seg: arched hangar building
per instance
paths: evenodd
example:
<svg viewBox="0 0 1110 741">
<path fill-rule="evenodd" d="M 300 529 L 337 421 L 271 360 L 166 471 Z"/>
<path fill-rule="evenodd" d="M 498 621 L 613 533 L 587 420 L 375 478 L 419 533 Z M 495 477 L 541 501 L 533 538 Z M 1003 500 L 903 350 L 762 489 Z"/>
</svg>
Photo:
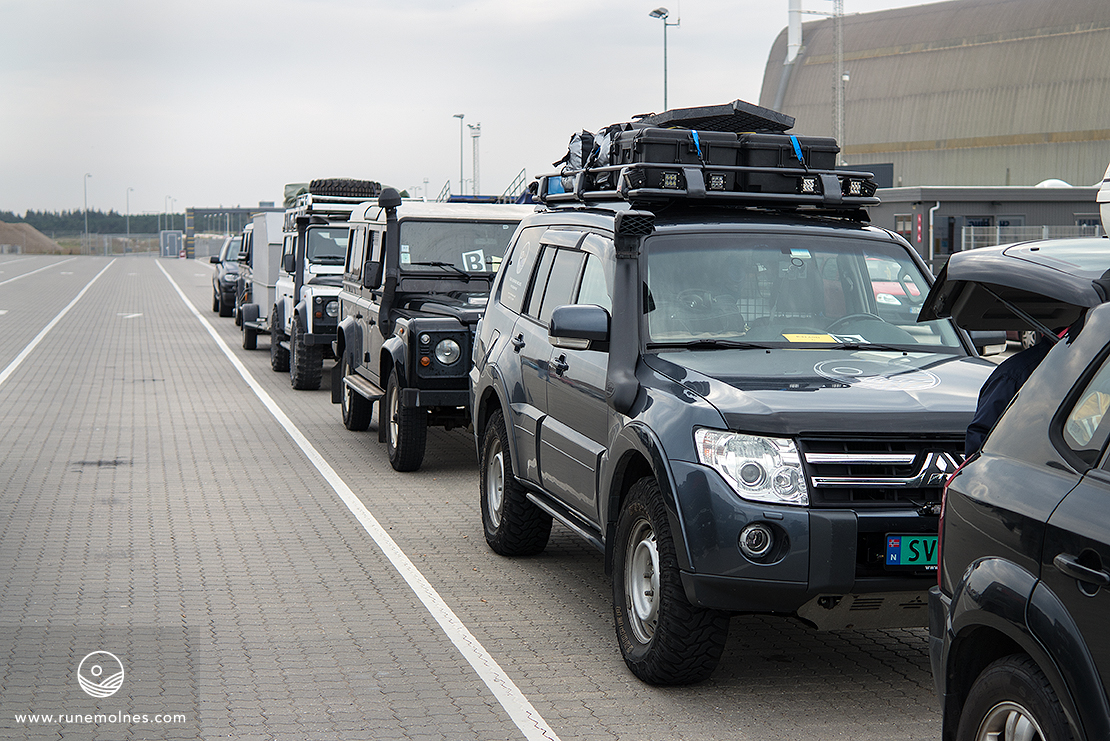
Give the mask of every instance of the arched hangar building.
<svg viewBox="0 0 1110 741">
<path fill-rule="evenodd" d="M 834 17 L 800 24 L 800 43 L 784 29 L 770 50 L 759 104 L 795 116 L 794 134 L 839 137 L 844 165 L 875 168 L 884 204 L 871 212 L 876 223 L 903 231 L 925 253 L 948 253 L 967 245 L 963 226 L 1079 226 L 1098 213 L 1094 195 L 1110 160 L 1110 3 L 1106 0 L 955 0 L 843 17 L 839 69 Z M 1054 178 L 1078 187 L 1071 189 L 1032 189 L 1034 185 Z M 837 80 L 842 80 L 842 116 L 837 117 Z M 934 226 L 929 240 L 929 212 Z"/>
</svg>

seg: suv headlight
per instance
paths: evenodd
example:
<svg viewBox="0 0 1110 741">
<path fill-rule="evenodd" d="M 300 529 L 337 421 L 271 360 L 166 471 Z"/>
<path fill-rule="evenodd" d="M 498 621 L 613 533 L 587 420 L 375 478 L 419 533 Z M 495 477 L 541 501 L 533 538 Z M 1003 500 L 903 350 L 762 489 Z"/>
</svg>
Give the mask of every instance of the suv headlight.
<svg viewBox="0 0 1110 741">
<path fill-rule="evenodd" d="M 437 344 L 434 351 L 436 359 L 443 365 L 451 365 L 458 361 L 461 355 L 461 349 L 458 343 L 452 339 L 444 339 Z"/>
<path fill-rule="evenodd" d="M 339 308 L 338 301 L 333 300 L 327 303 L 325 307 L 325 312 L 328 317 L 335 318 L 339 315 Z"/>
<path fill-rule="evenodd" d="M 699 429 L 694 432 L 699 462 L 719 472 L 743 499 L 794 505 L 809 505 L 808 493 L 797 449 L 792 440 L 748 435 L 709 429 Z"/>
</svg>

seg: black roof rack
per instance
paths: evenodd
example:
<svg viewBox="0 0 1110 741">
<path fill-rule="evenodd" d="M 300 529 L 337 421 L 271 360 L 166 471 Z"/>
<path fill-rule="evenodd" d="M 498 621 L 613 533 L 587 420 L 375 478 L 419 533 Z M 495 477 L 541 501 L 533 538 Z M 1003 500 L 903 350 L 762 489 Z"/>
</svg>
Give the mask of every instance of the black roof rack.
<svg viewBox="0 0 1110 741">
<path fill-rule="evenodd" d="M 712 165 L 638 163 L 591 168 L 539 176 L 538 200 L 549 206 L 617 200 L 647 206 L 680 202 L 780 208 L 810 207 L 832 212 L 854 212 L 861 208 L 879 203 L 872 173 L 863 171 Z M 754 178 L 749 176 L 770 177 L 781 186 L 773 192 L 761 189 L 746 189 Z"/>
</svg>

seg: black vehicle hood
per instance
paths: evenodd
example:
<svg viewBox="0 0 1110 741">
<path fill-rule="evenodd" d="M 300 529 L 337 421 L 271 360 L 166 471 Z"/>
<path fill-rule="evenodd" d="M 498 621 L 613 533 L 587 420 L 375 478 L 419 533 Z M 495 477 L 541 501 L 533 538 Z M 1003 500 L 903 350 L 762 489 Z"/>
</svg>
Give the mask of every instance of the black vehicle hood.
<svg viewBox="0 0 1110 741">
<path fill-rule="evenodd" d="M 459 293 L 446 294 L 404 294 L 398 300 L 396 308 L 430 315 L 453 317 L 465 324 L 476 324 L 484 312 L 488 297 L 485 293 Z"/>
<path fill-rule="evenodd" d="M 959 355 L 818 349 L 720 349 L 671 351 L 645 356 L 643 361 L 654 370 L 677 381 L 718 409 L 730 429 L 781 435 L 834 433 L 963 435 L 974 413 L 979 389 L 995 365 L 982 359 Z"/>
<path fill-rule="evenodd" d="M 975 249 L 952 255 L 934 283 L 919 313 L 918 322 L 950 317 L 961 327 L 968 330 L 1033 330 L 1037 328 L 999 300 L 1010 303 L 1051 329 L 1070 326 L 1083 310 L 1105 302 L 1110 296 L 1110 239 L 1085 239 L 1049 240 Z"/>
</svg>

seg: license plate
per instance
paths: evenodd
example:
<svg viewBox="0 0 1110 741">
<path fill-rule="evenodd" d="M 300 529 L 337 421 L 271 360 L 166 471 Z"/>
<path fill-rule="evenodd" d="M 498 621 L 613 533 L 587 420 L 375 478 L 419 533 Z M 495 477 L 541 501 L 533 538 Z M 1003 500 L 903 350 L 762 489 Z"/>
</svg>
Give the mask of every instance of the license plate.
<svg viewBox="0 0 1110 741">
<path fill-rule="evenodd" d="M 887 534 L 886 539 L 886 556 L 885 565 L 889 568 L 916 568 L 935 569 L 937 561 L 937 535 L 907 534 Z"/>
</svg>

